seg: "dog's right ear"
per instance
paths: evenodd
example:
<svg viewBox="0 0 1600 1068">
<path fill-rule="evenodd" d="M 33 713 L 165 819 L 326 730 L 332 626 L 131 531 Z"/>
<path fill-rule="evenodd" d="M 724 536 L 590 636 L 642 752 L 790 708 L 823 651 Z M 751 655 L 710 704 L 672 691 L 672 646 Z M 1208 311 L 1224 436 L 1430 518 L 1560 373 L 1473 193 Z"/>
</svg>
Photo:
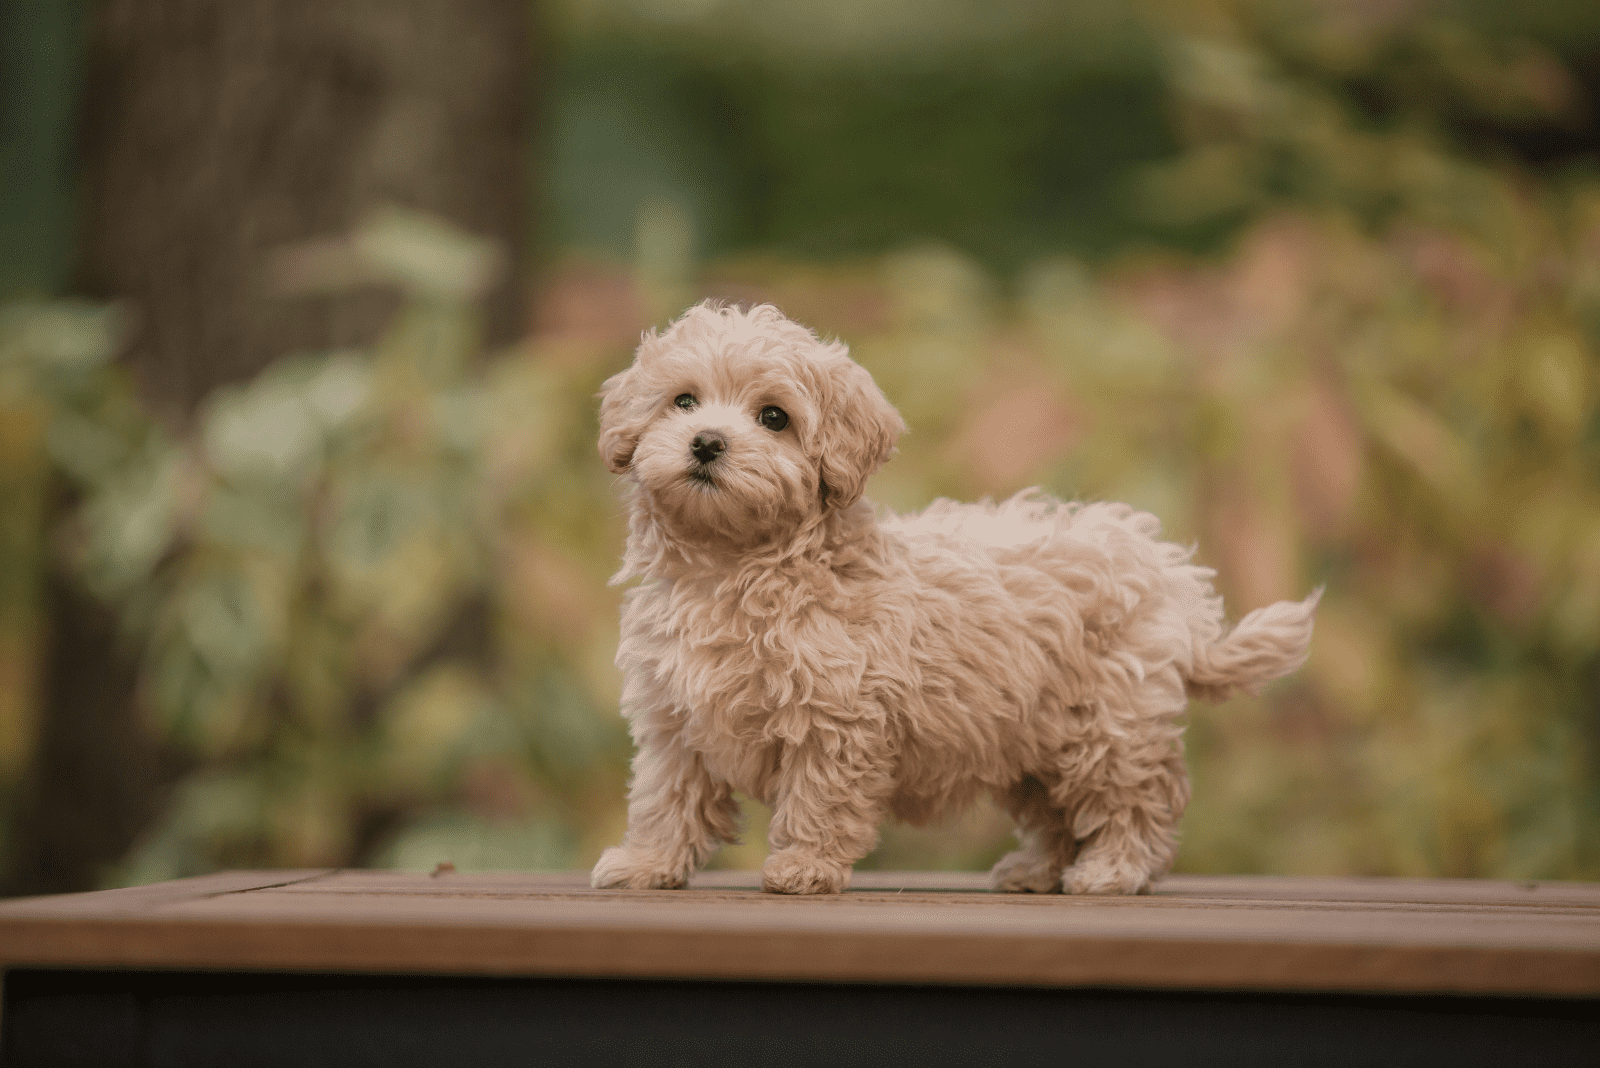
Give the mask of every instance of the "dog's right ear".
<svg viewBox="0 0 1600 1068">
<path fill-rule="evenodd" d="M 634 452 L 649 416 L 649 406 L 641 403 L 630 387 L 635 370 L 631 368 L 609 377 L 601 387 L 599 452 L 610 471 L 617 474 L 625 473 L 631 465 Z"/>
</svg>

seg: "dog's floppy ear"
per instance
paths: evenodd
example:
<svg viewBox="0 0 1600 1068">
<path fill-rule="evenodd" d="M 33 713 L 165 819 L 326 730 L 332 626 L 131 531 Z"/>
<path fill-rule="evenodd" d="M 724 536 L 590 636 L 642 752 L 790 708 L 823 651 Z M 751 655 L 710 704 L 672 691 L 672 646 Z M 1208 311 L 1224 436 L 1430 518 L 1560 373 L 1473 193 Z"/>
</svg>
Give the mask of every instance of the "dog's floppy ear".
<svg viewBox="0 0 1600 1068">
<path fill-rule="evenodd" d="M 636 371 L 632 367 L 608 378 L 601 387 L 599 451 L 609 470 L 620 475 L 629 469 L 637 444 L 650 415 L 651 405 L 635 395 L 632 386 Z"/>
<path fill-rule="evenodd" d="M 824 402 L 821 407 L 817 437 L 819 470 L 826 506 L 841 509 L 853 504 L 862 497 L 867 479 L 889 458 L 905 425 L 898 412 L 885 398 L 868 371 L 842 355 L 827 368 Z"/>
</svg>

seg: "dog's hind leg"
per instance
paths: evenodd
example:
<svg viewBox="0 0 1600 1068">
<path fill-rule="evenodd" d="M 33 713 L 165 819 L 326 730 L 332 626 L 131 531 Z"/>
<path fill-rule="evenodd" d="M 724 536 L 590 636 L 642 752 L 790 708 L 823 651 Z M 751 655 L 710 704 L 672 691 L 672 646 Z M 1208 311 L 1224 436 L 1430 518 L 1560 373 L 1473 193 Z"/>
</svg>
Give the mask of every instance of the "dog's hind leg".
<svg viewBox="0 0 1600 1068">
<path fill-rule="evenodd" d="M 1167 682 L 1153 686 L 1149 679 L 1134 697 L 1145 708 L 1120 715 L 1103 708 L 1097 718 L 1106 728 L 1123 719 L 1123 730 L 1093 730 L 1064 760 L 1061 781 L 1052 792 L 1054 801 L 1071 814 L 1071 832 L 1080 844 L 1076 858 L 1063 874 L 1062 887 L 1067 893 L 1122 894 L 1147 892 L 1152 881 L 1169 871 L 1177 849 L 1177 825 L 1189 798 L 1189 785 L 1182 757 L 1181 728 L 1176 720 L 1184 705 L 1180 697 L 1174 705 Z"/>
<path fill-rule="evenodd" d="M 1038 778 L 1029 775 L 996 798 L 1017 823 L 1017 835 L 1022 847 L 1001 858 L 991 870 L 991 887 L 998 892 L 1058 893 L 1062 891 L 1062 873 L 1073 860 L 1076 847 L 1065 812 L 1054 805 L 1048 790 Z"/>
<path fill-rule="evenodd" d="M 710 775 L 698 753 L 684 747 L 675 733 L 652 732 L 639 735 L 629 796 L 628 828 L 622 845 L 604 851 L 591 874 L 593 888 L 680 889 L 720 844 L 737 838 L 739 811 L 730 786 Z"/>
</svg>

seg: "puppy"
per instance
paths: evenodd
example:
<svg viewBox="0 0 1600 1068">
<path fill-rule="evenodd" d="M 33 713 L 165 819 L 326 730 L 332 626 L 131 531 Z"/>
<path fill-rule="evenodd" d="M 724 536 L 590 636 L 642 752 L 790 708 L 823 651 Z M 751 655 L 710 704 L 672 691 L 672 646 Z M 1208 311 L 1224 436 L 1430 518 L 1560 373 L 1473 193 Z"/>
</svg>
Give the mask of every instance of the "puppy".
<svg viewBox="0 0 1600 1068">
<path fill-rule="evenodd" d="M 825 342 L 769 305 L 742 310 L 705 302 L 641 344 L 634 364 L 602 385 L 600 453 L 629 484 L 630 526 L 619 582 L 641 579 L 625 596 L 617 663 L 625 677 L 622 703 L 636 746 L 625 842 L 604 852 L 591 874 L 594 888 L 679 888 L 738 828 L 737 789 L 773 807 L 762 887 L 787 894 L 839 893 L 887 814 L 920 825 L 990 793 L 1016 821 L 1021 847 L 996 864 L 991 881 L 997 891 L 1137 893 L 1169 869 L 1189 792 L 1179 724 L 1189 695 L 1215 700 L 1294 670 L 1305 660 L 1318 595 L 1257 610 L 1228 632 L 1210 570 L 1189 563 L 1190 550 L 1158 540 L 1159 520 L 1121 504 L 1070 504 L 1030 490 L 997 505 L 938 501 L 918 515 L 880 517 L 862 495 L 866 479 L 888 459 L 905 424 L 840 341 Z"/>
</svg>

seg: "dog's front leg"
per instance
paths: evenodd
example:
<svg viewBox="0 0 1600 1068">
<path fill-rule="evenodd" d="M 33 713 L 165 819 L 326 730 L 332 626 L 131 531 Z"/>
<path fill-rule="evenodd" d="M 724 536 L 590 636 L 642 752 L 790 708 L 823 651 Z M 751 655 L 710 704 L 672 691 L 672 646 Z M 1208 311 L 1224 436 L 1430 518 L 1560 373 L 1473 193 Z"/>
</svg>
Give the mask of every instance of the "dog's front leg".
<svg viewBox="0 0 1600 1068">
<path fill-rule="evenodd" d="M 699 754 L 685 747 L 675 733 L 654 732 L 638 736 L 629 796 L 628 828 L 622 845 L 605 850 L 591 873 L 593 888 L 674 889 L 685 887 L 689 878 L 723 842 L 737 838 L 739 810 L 728 784 L 710 776 Z"/>
<path fill-rule="evenodd" d="M 849 883 L 853 863 L 868 854 L 877 842 L 877 826 L 892 781 L 886 769 L 867 755 L 876 748 L 843 725 L 825 724 L 784 747 L 774 810 L 767 837 L 773 849 L 763 868 L 763 890 L 791 894 L 840 893 Z"/>
</svg>

